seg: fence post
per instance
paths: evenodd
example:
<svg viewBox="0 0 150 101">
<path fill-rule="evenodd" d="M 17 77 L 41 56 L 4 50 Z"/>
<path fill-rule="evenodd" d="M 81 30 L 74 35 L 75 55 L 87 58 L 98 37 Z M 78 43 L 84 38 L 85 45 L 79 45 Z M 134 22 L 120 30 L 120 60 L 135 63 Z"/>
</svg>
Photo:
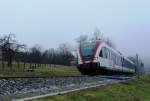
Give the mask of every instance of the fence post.
<svg viewBox="0 0 150 101">
<path fill-rule="evenodd" d="M 136 55 L 136 71 L 138 79 L 139 79 L 140 74 L 139 73 L 139 57 L 137 53 Z"/>
</svg>

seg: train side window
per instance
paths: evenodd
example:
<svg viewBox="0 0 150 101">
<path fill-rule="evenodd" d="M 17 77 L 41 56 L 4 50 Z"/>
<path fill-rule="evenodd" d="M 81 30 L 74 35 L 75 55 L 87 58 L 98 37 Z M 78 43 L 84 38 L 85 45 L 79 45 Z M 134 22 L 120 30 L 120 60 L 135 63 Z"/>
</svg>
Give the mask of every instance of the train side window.
<svg viewBox="0 0 150 101">
<path fill-rule="evenodd" d="M 110 52 L 110 51 L 107 47 L 107 58 L 110 59 L 111 59 Z"/>
<path fill-rule="evenodd" d="M 112 55 L 111 52 L 112 54 L 111 50 L 109 50 L 110 60 L 112 60 Z"/>
<path fill-rule="evenodd" d="M 103 50 L 101 48 L 100 55 L 98 56 L 103 57 Z"/>
<path fill-rule="evenodd" d="M 108 48 L 104 47 L 104 58 L 108 59 L 106 58 L 108 58 L 108 54 L 107 49 Z"/>
<path fill-rule="evenodd" d="M 112 54 L 113 52 L 113 60 L 114 64 L 118 63 L 116 61 L 116 55 L 113 51 Z"/>
<path fill-rule="evenodd" d="M 111 53 L 111 60 L 113 60 L 113 56 L 112 49 L 110 55 Z"/>
<path fill-rule="evenodd" d="M 105 58 L 107 58 L 107 52 L 106 47 L 103 47 L 100 52 L 100 55 L 98 56 Z"/>
</svg>

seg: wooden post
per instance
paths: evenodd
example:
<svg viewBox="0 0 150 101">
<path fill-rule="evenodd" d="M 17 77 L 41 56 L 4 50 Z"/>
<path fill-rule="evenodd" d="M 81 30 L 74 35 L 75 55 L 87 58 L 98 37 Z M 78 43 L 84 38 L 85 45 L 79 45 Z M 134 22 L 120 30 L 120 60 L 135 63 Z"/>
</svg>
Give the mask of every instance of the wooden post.
<svg viewBox="0 0 150 101">
<path fill-rule="evenodd" d="M 136 70 L 138 79 L 139 79 L 139 75 L 140 77 L 139 72 L 139 57 L 137 53 L 136 55 L 136 61 L 137 59 L 136 63 L 137 61 L 136 66 Z"/>
</svg>

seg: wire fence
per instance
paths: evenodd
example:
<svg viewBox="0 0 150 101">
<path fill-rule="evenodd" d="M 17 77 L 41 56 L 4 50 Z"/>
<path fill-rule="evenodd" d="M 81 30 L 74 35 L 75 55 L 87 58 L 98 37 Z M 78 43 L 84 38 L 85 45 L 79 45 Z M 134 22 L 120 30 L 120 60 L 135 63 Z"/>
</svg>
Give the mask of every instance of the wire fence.
<svg viewBox="0 0 150 101">
<path fill-rule="evenodd" d="M 2 64 L 1 62 L 0 67 L 0 77 L 41 77 L 45 76 L 43 77 L 52 76 L 80 76 L 81 74 L 78 70 L 76 66 L 66 66 L 62 65 L 48 64 L 44 64 L 28 63 L 20 63 L 22 62 L 18 63 L 14 62 L 10 68 L 6 62 L 5 62 Z"/>
</svg>

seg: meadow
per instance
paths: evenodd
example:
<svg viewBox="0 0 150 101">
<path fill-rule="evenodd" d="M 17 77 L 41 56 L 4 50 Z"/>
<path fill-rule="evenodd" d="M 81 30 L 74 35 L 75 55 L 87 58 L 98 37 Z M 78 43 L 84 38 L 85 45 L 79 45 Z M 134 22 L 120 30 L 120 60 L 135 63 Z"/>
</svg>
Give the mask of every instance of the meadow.
<svg viewBox="0 0 150 101">
<path fill-rule="evenodd" d="M 30 101 L 150 101 L 150 75 L 147 76 L 143 76 L 138 79 L 138 78 L 133 80 L 119 83 L 115 84 L 111 84 L 101 87 L 92 88 L 84 90 L 74 92 L 66 94 L 58 95 L 50 97 L 49 97 L 33 100 Z"/>
<path fill-rule="evenodd" d="M 76 66 L 70 66 L 56 65 L 50 64 L 52 65 L 46 64 L 39 64 L 41 65 L 36 64 L 31 64 L 31 66 L 28 62 L 25 66 L 23 65 L 25 64 L 21 63 L 19 65 L 15 63 L 13 63 L 12 68 L 11 68 L 6 65 L 4 65 L 6 66 L 2 68 L 2 64 L 0 64 L 0 77 L 42 77 L 57 76 L 79 76 L 81 75 L 79 71 L 77 70 Z M 36 67 L 34 66 L 36 65 Z"/>
</svg>

